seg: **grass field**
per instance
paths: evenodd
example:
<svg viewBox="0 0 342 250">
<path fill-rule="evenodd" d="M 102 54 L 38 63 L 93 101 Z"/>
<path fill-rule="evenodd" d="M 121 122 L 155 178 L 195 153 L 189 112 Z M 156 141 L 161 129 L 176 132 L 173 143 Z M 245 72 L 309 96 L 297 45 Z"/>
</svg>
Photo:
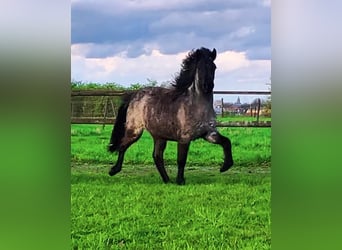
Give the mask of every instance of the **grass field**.
<svg viewBox="0 0 342 250">
<path fill-rule="evenodd" d="M 223 153 L 220 147 L 201 140 L 194 141 L 190 148 L 185 174 L 186 186 L 179 186 L 173 183 L 163 184 L 158 173 L 153 164 L 152 153 L 152 140 L 148 134 L 144 133 L 141 139 L 128 150 L 124 163 L 122 172 L 110 178 L 107 174 L 111 162 L 115 162 L 116 155 L 110 155 L 106 150 L 112 126 L 90 125 L 71 125 L 71 132 L 71 224 L 71 249 L 270 249 L 271 240 L 270 223 L 270 203 L 271 181 L 270 173 L 271 145 L 270 128 L 220 128 L 221 133 L 231 138 L 235 165 L 228 172 L 221 174 L 219 170 L 223 159 Z M 176 144 L 170 142 L 165 152 L 166 167 L 172 181 L 176 178 Z"/>
</svg>

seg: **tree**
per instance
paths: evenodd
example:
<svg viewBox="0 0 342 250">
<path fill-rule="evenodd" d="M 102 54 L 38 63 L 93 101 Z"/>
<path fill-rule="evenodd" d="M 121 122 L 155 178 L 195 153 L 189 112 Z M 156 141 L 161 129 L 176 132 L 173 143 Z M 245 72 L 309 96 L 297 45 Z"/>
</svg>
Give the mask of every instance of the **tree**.
<svg viewBox="0 0 342 250">
<path fill-rule="evenodd" d="M 265 115 L 267 116 L 271 116 L 271 95 L 270 95 L 265 102 L 263 106 L 264 106 Z M 270 92 L 271 90 L 271 81 L 269 83 L 266 83 L 267 86 L 268 84 L 268 88 Z M 270 79 L 271 80 L 271 77 Z"/>
</svg>

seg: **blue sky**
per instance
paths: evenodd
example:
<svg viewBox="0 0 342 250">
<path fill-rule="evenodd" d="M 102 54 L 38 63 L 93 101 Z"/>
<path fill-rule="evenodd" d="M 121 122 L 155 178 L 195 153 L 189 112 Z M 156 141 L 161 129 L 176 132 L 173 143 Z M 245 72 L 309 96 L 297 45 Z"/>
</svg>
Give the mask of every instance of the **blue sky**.
<svg viewBox="0 0 342 250">
<path fill-rule="evenodd" d="M 94 0 L 72 0 L 71 11 L 71 35 L 72 39 L 71 52 L 71 80 L 100 83 L 113 82 L 128 86 L 133 83 L 148 83 L 147 79 L 154 80 L 162 83 L 171 81 L 180 68 L 182 60 L 190 50 L 201 47 L 216 48 L 218 55 L 215 62 L 217 66 L 215 82 L 215 90 L 268 90 L 271 74 L 271 0 L 178 0 L 168 1 L 146 0 L 118 0 L 114 1 Z M 241 101 L 246 97 L 242 96 Z"/>
</svg>

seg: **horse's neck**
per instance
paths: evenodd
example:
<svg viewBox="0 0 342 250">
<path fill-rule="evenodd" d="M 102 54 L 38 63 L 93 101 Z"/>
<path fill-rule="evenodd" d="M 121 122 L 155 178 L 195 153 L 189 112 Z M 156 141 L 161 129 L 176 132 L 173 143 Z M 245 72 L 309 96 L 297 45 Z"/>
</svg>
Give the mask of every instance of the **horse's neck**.
<svg viewBox="0 0 342 250">
<path fill-rule="evenodd" d="M 213 103 L 213 93 L 203 93 L 195 83 L 193 83 L 188 90 L 189 90 L 189 94 L 191 99 L 196 102 L 200 102 L 204 103 L 204 102 L 212 105 Z"/>
<path fill-rule="evenodd" d="M 212 105 L 213 103 L 213 93 L 203 93 L 201 89 L 200 88 L 200 82 L 198 74 L 198 70 L 196 70 L 196 73 L 194 77 L 193 82 L 189 88 L 189 92 L 193 99 L 197 101 L 206 102 Z"/>
<path fill-rule="evenodd" d="M 200 106 L 202 110 L 203 109 L 207 110 L 209 109 L 213 109 L 213 96 L 212 94 L 210 95 L 202 93 L 198 94 L 198 93 L 189 92 L 188 98 L 188 102 L 190 106 L 193 106 L 193 108 L 198 109 Z"/>
</svg>

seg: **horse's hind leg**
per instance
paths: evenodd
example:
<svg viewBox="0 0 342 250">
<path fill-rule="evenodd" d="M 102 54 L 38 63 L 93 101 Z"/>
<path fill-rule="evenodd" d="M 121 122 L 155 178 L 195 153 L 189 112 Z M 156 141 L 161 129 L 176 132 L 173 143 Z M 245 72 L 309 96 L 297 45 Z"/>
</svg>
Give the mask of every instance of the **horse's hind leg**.
<svg viewBox="0 0 342 250">
<path fill-rule="evenodd" d="M 233 164 L 233 160 L 231 146 L 231 142 L 227 137 L 223 136 L 217 131 L 210 131 L 212 132 L 208 132 L 208 134 L 203 138 L 212 143 L 221 145 L 223 147 L 224 155 L 224 161 L 223 165 L 220 169 L 220 172 L 224 172 L 228 170 Z"/>
<path fill-rule="evenodd" d="M 178 149 L 177 156 L 178 171 L 176 181 L 178 185 L 185 185 L 184 170 L 187 158 L 189 147 L 190 143 L 182 144 L 183 143 L 178 143 L 177 148 Z"/>
<path fill-rule="evenodd" d="M 167 142 L 168 141 L 164 140 L 153 138 L 154 139 L 154 143 L 153 158 L 156 166 L 159 172 L 164 183 L 170 182 L 169 181 L 169 177 L 164 166 L 164 161 L 163 157 L 164 151 L 166 147 Z"/>
<path fill-rule="evenodd" d="M 141 137 L 143 131 L 141 128 L 141 130 L 135 133 L 131 132 L 131 130 L 126 130 L 125 135 L 121 142 L 118 152 L 118 158 L 116 164 L 110 169 L 109 174 L 111 176 L 115 175 L 116 174 L 121 171 L 125 153 L 128 148 Z"/>
<path fill-rule="evenodd" d="M 121 171 L 122 167 L 123 159 L 124 159 L 124 155 L 126 150 L 120 150 L 118 154 L 118 158 L 116 164 L 110 169 L 109 174 L 111 176 L 115 175 L 116 174 Z"/>
</svg>

